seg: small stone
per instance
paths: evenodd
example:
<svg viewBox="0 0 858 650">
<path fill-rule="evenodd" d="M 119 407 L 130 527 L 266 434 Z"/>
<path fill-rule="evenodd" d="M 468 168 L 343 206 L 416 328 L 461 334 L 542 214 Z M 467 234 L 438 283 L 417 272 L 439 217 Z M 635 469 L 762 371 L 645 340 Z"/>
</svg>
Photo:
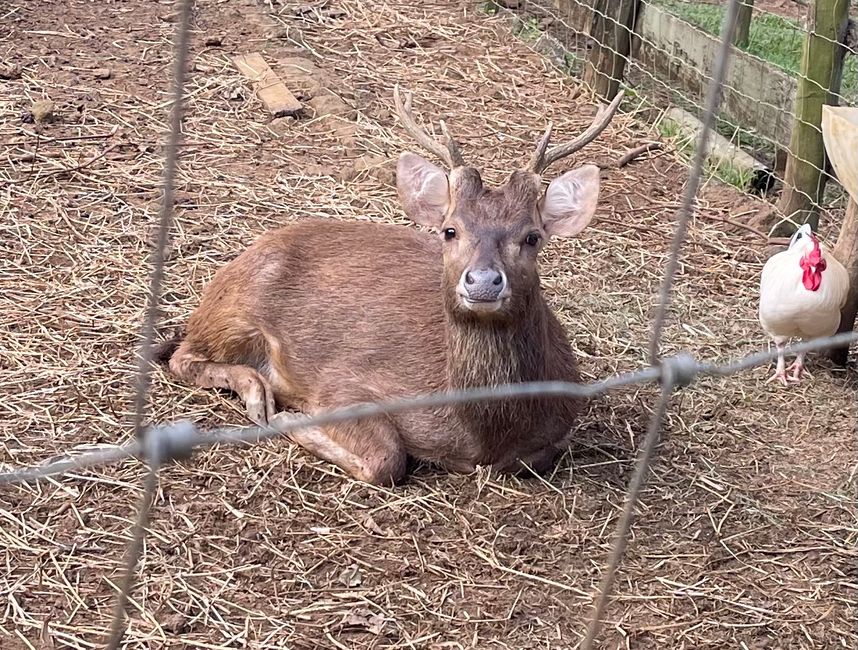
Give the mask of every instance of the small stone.
<svg viewBox="0 0 858 650">
<path fill-rule="evenodd" d="M 368 512 L 363 519 L 363 524 L 368 530 L 374 534 L 381 536 L 385 535 L 384 531 L 381 529 L 377 523 Z"/>
<path fill-rule="evenodd" d="M 226 96 L 228 100 L 245 100 L 246 96 L 244 88 L 240 86 L 235 86 L 230 90 L 226 91 Z"/>
<path fill-rule="evenodd" d="M 365 630 L 377 636 L 382 632 L 385 622 L 384 617 L 380 614 L 374 614 L 367 608 L 358 608 L 345 615 L 343 619 L 343 626 L 348 628 L 361 629 Z"/>
<path fill-rule="evenodd" d="M 293 116 L 277 117 L 271 121 L 268 126 L 273 132 L 279 136 L 281 136 L 288 132 L 297 119 Z"/>
<path fill-rule="evenodd" d="M 222 36 L 210 36 L 206 38 L 205 43 L 206 46 L 213 47 L 221 46 L 223 41 Z"/>
<path fill-rule="evenodd" d="M 22 69 L 20 65 L 16 64 L 4 64 L 0 63 L 0 79 L 5 80 L 12 80 L 19 79 L 22 75 Z"/>
<path fill-rule="evenodd" d="M 100 68 L 95 70 L 95 74 L 96 78 L 101 79 L 110 79 L 112 76 L 112 70 L 109 68 Z"/>
<path fill-rule="evenodd" d="M 187 631 L 187 626 L 188 620 L 186 616 L 177 612 L 173 612 L 159 617 L 160 626 L 167 631 L 175 635 L 181 634 Z"/>
<path fill-rule="evenodd" d="M 36 123 L 47 123 L 55 121 L 54 104 L 51 100 L 46 99 L 37 101 L 31 107 L 30 111 Z"/>
</svg>

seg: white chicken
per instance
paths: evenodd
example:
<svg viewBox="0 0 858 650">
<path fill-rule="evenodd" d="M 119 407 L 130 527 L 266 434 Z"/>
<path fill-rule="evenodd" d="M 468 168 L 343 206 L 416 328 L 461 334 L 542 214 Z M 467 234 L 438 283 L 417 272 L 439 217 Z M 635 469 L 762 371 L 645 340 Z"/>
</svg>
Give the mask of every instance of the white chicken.
<svg viewBox="0 0 858 650">
<path fill-rule="evenodd" d="M 772 337 L 778 352 L 777 370 L 768 381 L 779 380 L 786 386 L 790 382 L 800 382 L 804 370 L 804 353 L 800 353 L 789 368 L 785 368 L 784 347 L 790 338 L 811 339 L 835 334 L 840 324 L 841 310 L 846 301 L 849 288 L 849 276 L 842 264 L 838 262 L 827 248 L 821 246 L 809 224 L 803 224 L 791 239 L 787 250 L 772 256 L 765 264 L 762 272 L 760 286 L 759 319 L 763 329 Z"/>
</svg>

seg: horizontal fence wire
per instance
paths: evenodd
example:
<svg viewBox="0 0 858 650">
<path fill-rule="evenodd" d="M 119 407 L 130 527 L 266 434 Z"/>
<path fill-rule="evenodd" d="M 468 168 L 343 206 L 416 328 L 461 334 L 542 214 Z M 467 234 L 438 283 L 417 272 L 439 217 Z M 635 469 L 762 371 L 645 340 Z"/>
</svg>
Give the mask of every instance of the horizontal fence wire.
<svg viewBox="0 0 858 650">
<path fill-rule="evenodd" d="M 560 10 L 558 0 L 523 0 L 515 12 L 506 12 L 516 17 L 520 36 L 537 50 L 546 36 L 564 51 L 563 67 L 570 67 L 569 56 L 577 67 L 586 67 L 589 47 L 594 44 L 624 59 L 626 72 L 623 78 L 613 77 L 608 73 L 600 72 L 625 86 L 635 89 L 634 100 L 662 114 L 655 124 L 664 121 L 665 105 L 657 97 L 664 94 L 680 108 L 689 109 L 699 117 L 705 112 L 701 100 L 692 91 L 683 91 L 681 79 L 672 73 L 666 75 L 650 69 L 638 52 L 643 44 L 656 56 L 661 57 L 671 71 L 690 68 L 692 63 L 647 38 L 636 28 L 627 26 L 585 0 L 569 0 L 562 3 L 564 10 Z M 798 163 L 811 167 L 824 178 L 836 181 L 830 170 L 809 159 L 800 151 L 795 150 L 790 140 L 775 139 L 748 125 L 741 124 L 722 110 L 717 117 L 719 129 L 729 141 L 743 151 L 750 147 L 760 170 L 764 169 L 772 181 L 779 181 L 807 201 L 812 208 L 819 210 L 823 208 L 819 197 L 791 184 L 776 167 L 777 151 L 786 154 Z M 799 120 L 795 110 L 751 95 L 724 80 L 723 87 L 748 106 L 759 106 L 779 115 L 791 128 L 798 122 L 821 135 L 821 125 Z M 609 34 L 615 39 L 619 33 L 634 40 L 636 54 L 621 54 L 612 43 L 599 40 L 590 32 L 590 21 L 597 16 L 610 25 Z M 711 174 L 729 182 L 728 173 L 735 175 L 730 158 L 712 156 Z M 802 77 L 796 72 L 743 50 L 743 55 L 794 78 Z M 668 3 L 656 3 L 649 0 L 640 0 L 641 14 L 651 7 L 670 12 L 672 5 L 685 0 Z M 842 104 L 853 104 L 858 95 L 856 86 L 856 98 L 847 97 L 842 93 L 828 93 Z M 706 70 L 694 67 L 694 73 L 702 82 L 711 83 L 711 77 Z M 574 10 L 588 18 L 582 23 L 571 24 L 570 20 Z M 852 52 L 845 45 L 816 35 L 844 49 L 849 58 Z M 829 91 L 811 79 L 804 78 L 819 89 Z M 682 150 L 684 139 L 677 136 L 677 147 Z M 539 18 L 549 19 L 549 24 L 542 27 Z M 858 76 L 858 57 L 852 64 Z M 792 215 L 783 215 L 783 220 L 792 221 Z M 701 33 L 712 36 L 699 27 L 694 26 Z M 688 145 L 699 136 L 688 137 Z M 681 15 L 673 14 L 677 20 L 682 20 Z M 770 158 L 771 164 L 764 162 L 763 158 Z M 851 63 L 847 57 L 843 66 Z"/>
<path fill-rule="evenodd" d="M 184 74 L 187 59 L 189 25 L 193 0 L 181 0 L 181 15 L 176 34 L 173 111 L 165 165 L 163 203 L 150 286 L 150 303 L 144 323 L 135 417 L 136 435 L 129 443 L 60 459 L 40 466 L 16 469 L 0 473 L 0 485 L 24 484 L 138 458 L 148 464 L 143 493 L 127 550 L 124 574 L 106 646 L 110 650 L 121 646 L 125 629 L 126 611 L 141 555 L 161 469 L 166 463 L 189 458 L 194 451 L 224 444 L 251 444 L 282 436 L 301 428 L 321 426 L 380 415 L 480 401 L 557 397 L 591 398 L 628 386 L 658 382 L 661 388 L 627 493 L 626 501 L 594 604 L 582 650 L 592 650 L 617 571 L 629 538 L 635 506 L 655 450 L 672 393 L 702 377 L 725 377 L 769 363 L 778 355 L 776 351 L 761 351 L 727 363 L 698 362 L 688 353 L 661 359 L 659 351 L 675 277 L 703 171 L 705 144 L 714 126 L 730 45 L 730 28 L 740 0 L 730 0 L 723 23 L 720 45 L 721 54 L 709 79 L 704 121 L 678 217 L 676 228 L 667 261 L 652 330 L 648 367 L 592 383 L 541 382 L 472 388 L 354 405 L 309 416 L 290 414 L 269 427 L 219 428 L 202 432 L 189 422 L 178 422 L 142 429 L 143 409 L 149 386 L 152 334 L 157 317 L 164 258 L 173 211 L 171 196 L 172 178 L 175 173 L 178 137 L 180 133 Z M 858 333 L 848 332 L 787 347 L 785 354 L 825 350 L 858 341 Z"/>
<path fill-rule="evenodd" d="M 659 360 L 661 364 L 590 383 L 552 382 L 531 382 L 445 391 L 369 403 L 361 403 L 322 412 L 312 416 L 294 414 L 294 418 L 271 426 L 222 427 L 200 432 L 191 422 L 181 421 L 147 428 L 144 440 L 153 435 L 160 437 L 164 446 L 163 462 L 187 459 L 194 451 L 224 444 L 243 445 L 256 443 L 285 436 L 296 430 L 418 410 L 478 402 L 520 399 L 573 397 L 587 399 L 598 397 L 621 388 L 664 381 L 666 365 L 680 378 L 675 384 L 686 386 L 701 377 L 724 378 L 771 363 L 778 355 L 777 350 L 763 350 L 725 363 L 699 362 L 687 353 Z M 136 458 L 146 460 L 146 445 L 136 439 L 124 444 L 85 452 L 39 465 L 0 472 L 0 485 L 25 484 L 115 464 Z M 828 337 L 823 337 L 784 347 L 784 355 L 824 351 L 858 342 L 858 332 L 846 332 Z"/>
</svg>

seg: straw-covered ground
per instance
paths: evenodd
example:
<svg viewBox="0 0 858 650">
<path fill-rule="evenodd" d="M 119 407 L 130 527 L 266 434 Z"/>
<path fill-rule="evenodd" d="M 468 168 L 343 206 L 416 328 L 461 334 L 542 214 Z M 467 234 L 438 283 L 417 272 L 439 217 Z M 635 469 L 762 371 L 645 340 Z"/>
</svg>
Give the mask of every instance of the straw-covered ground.
<svg viewBox="0 0 858 650">
<path fill-rule="evenodd" d="M 163 471 L 126 638 L 130 648 L 572 648 L 580 641 L 655 392 L 649 385 L 595 399 L 559 469 L 543 481 L 456 476 L 421 467 L 407 485 L 387 492 L 358 484 L 285 442 L 209 451 Z M 596 109 L 584 92 L 470 2 L 199 0 L 194 14 L 188 108 L 176 199 L 177 223 L 167 261 L 164 332 L 180 327 L 212 274 L 265 230 L 306 216 L 405 222 L 392 185 L 395 156 L 411 143 L 391 113 L 394 82 L 415 90 L 415 109 L 426 119 L 446 118 L 468 156 L 495 182 L 524 160 L 548 119 L 555 121 L 557 137 L 572 137 L 588 124 Z M 10 1 L 0 9 L 0 228 L 0 466 L 18 466 L 129 439 L 137 337 L 143 313 L 167 126 L 175 13 L 171 2 Z M 813 357 L 814 380 L 790 389 L 764 383 L 770 368 L 723 380 L 703 380 L 675 395 L 602 635 L 605 648 L 856 648 L 855 372 L 839 372 Z M 145 467 L 129 462 L 33 486 L 0 488 L 0 646 L 4 648 L 96 648 L 109 625 L 121 563 Z M 606 168 L 600 208 L 592 226 L 576 241 L 551 243 L 543 259 L 544 286 L 580 354 L 588 381 L 643 366 L 652 308 L 686 171 L 671 151 L 661 151 L 621 169 Z M 751 218 L 761 205 L 725 189 L 708 188 L 685 247 L 665 348 L 723 361 L 767 345 L 755 319 L 756 283 L 766 251 L 764 238 L 734 224 Z M 203 425 L 245 425 L 242 407 L 232 396 L 178 385 L 158 370 L 151 393 L 152 419 L 190 418 Z M 231 61 L 233 55 L 258 49 L 308 106 L 303 118 L 271 120 Z M 597 141 L 552 172 L 589 160 L 607 164 L 654 136 L 627 111 Z M 54 102 L 54 121 L 36 121 L 32 105 L 43 98 Z"/>
</svg>

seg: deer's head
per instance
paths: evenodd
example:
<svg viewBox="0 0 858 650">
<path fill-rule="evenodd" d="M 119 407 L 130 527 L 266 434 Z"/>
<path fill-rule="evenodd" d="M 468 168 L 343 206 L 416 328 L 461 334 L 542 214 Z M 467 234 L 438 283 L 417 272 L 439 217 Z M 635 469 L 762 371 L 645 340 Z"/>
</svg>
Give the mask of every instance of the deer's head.
<svg viewBox="0 0 858 650">
<path fill-rule="evenodd" d="M 545 191 L 541 191 L 542 173 L 550 164 L 575 152 L 594 139 L 609 123 L 621 99 L 620 94 L 609 107 L 600 111 L 590 128 L 573 141 L 548 149 L 551 132 L 550 124 L 527 167 L 513 172 L 504 185 L 496 188 L 485 187 L 478 170 L 465 164 L 458 147 L 442 122 L 445 144 L 438 141 L 417 125 L 411 113 L 411 96 L 403 103 L 397 86 L 394 93 L 397 112 L 405 127 L 419 143 L 446 163 L 448 172 L 411 152 L 401 153 L 397 170 L 398 193 L 406 213 L 415 222 L 436 229 L 443 239 L 444 261 L 444 287 L 446 304 L 453 313 L 466 317 L 511 318 L 527 305 L 526 300 L 538 286 L 537 255 L 548 238 L 575 236 L 587 226 L 595 212 L 599 191 L 599 169 L 593 165 L 585 165 L 552 180 Z"/>
</svg>

